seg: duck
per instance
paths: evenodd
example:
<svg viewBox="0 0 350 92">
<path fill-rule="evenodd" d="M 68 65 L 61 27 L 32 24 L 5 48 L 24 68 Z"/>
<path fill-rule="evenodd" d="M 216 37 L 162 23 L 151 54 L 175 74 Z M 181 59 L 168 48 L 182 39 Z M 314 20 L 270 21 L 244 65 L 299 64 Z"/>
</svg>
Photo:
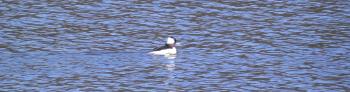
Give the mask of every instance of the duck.
<svg viewBox="0 0 350 92">
<path fill-rule="evenodd" d="M 166 41 L 165 45 L 164 45 L 160 47 L 154 48 L 153 51 L 149 52 L 149 54 L 158 55 L 176 55 L 177 51 L 175 46 L 176 42 L 176 39 L 173 37 L 171 36 L 167 38 Z"/>
</svg>

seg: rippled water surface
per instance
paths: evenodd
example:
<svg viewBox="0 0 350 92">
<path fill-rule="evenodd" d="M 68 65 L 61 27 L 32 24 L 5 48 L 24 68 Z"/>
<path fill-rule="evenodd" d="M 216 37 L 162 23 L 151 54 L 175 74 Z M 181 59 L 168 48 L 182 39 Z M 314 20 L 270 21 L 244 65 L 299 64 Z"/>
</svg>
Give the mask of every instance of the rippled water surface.
<svg viewBox="0 0 350 92">
<path fill-rule="evenodd" d="M 287 0 L 283 1 L 237 0 L 212 1 L 192 0 L 181 1 L 157 0 L 132 0 L 126 1 L 106 0 L 1 0 L 0 8 L 0 91 L 113 91 L 169 91 L 173 92 L 186 91 L 274 91 L 278 92 L 293 91 L 328 91 L 343 92 L 350 91 L 350 2 L 346 0 Z M 180 41 L 177 45 L 178 55 L 169 57 L 148 55 L 152 48 L 163 44 L 165 38 L 170 35 L 175 37 Z"/>
</svg>

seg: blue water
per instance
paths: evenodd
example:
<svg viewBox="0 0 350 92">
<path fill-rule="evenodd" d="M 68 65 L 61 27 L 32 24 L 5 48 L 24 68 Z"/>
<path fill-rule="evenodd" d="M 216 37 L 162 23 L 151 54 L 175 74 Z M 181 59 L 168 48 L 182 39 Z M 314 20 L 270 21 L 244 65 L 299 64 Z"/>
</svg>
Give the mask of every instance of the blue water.
<svg viewBox="0 0 350 92">
<path fill-rule="evenodd" d="M 275 91 L 279 92 L 310 91 L 345 92 L 350 91 L 350 1 L 314 1 L 308 0 L 286 1 L 277 1 L 273 0 L 265 1 L 250 0 L 234 1 L 178 1 L 158 0 L 154 1 L 136 0 L 128 1 L 98 0 L 94 1 L 89 0 L 49 1 L 26 0 L 24 1 L 15 0 L 11 1 L 0 1 L 0 91 L 39 91 L 43 92 L 58 91 L 159 91 L 177 92 L 188 91 Z M 177 46 L 178 52 L 176 56 L 154 56 L 147 53 L 157 46 L 163 45 L 166 36 L 175 36 L 179 42 Z"/>
</svg>

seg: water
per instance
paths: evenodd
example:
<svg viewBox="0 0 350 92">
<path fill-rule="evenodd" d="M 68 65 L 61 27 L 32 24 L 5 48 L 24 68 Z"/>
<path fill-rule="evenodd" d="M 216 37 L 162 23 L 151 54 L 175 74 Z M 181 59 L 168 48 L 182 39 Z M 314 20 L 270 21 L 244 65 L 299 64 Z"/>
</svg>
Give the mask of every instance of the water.
<svg viewBox="0 0 350 92">
<path fill-rule="evenodd" d="M 244 0 L 232 1 L 177 1 L 159 0 L 155 1 L 145 0 L 116 1 L 112 0 L 68 0 L 64 1 L 40 0 L 1 0 L 0 6 L 0 91 L 132 91 L 168 91 L 172 92 L 185 91 L 327 91 L 343 92 L 350 90 L 350 2 L 345 0 L 327 1 L 300 0 L 292 1 L 276 1 L 272 0 L 264 1 L 253 0 L 249 1 Z M 179 53 L 175 56 L 169 57 L 148 55 L 146 53 L 156 46 L 164 43 L 165 38 L 170 35 L 175 37 L 180 41 L 177 47 Z"/>
</svg>

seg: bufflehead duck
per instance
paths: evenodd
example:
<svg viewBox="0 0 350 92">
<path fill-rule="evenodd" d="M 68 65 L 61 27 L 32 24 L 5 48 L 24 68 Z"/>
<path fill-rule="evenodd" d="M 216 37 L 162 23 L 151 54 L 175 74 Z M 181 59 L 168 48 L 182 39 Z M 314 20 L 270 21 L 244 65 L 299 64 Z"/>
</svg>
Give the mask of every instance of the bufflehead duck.
<svg viewBox="0 0 350 92">
<path fill-rule="evenodd" d="M 166 41 L 166 44 L 164 46 L 156 48 L 155 47 L 151 53 L 150 51 L 150 54 L 159 55 L 173 55 L 177 53 L 175 52 L 177 52 L 175 47 L 176 41 L 177 40 L 173 37 L 168 37 Z"/>
</svg>

